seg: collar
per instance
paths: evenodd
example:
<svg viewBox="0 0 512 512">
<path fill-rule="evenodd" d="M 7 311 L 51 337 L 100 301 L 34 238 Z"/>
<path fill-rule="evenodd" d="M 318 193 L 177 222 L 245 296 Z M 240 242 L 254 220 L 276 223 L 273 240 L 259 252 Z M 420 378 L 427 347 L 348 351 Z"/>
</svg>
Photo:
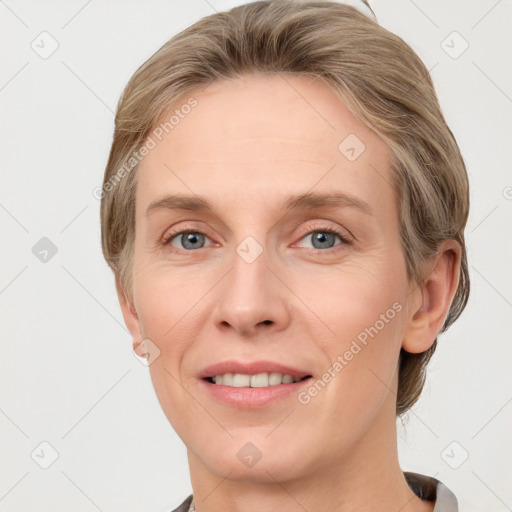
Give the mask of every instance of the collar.
<svg viewBox="0 0 512 512">
<path fill-rule="evenodd" d="M 434 512 L 458 512 L 458 503 L 456 498 L 452 491 L 436 478 L 412 472 L 404 472 L 404 476 L 411 490 L 421 499 L 435 502 Z M 172 512 L 195 512 L 193 500 L 193 496 L 191 493 L 181 505 Z"/>
</svg>

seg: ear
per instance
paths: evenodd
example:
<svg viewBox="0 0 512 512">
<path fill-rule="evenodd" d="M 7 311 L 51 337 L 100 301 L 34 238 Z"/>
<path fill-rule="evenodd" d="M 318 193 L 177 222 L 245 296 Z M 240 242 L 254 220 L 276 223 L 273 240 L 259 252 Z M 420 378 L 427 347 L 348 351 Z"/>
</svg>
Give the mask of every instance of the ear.
<svg viewBox="0 0 512 512">
<path fill-rule="evenodd" d="M 461 252 L 459 243 L 454 240 L 445 240 L 440 246 L 434 258 L 428 262 L 427 267 L 428 271 L 421 285 L 415 287 L 409 294 L 409 316 L 402 346 L 405 351 L 412 353 L 419 353 L 428 350 L 434 342 L 445 321 L 458 286 L 460 273 Z"/>
<path fill-rule="evenodd" d="M 134 306 L 125 292 L 122 286 L 119 275 L 116 273 L 115 278 L 116 289 L 120 305 L 125 323 L 132 336 L 132 343 L 134 352 L 143 339 L 142 332 L 138 316 Z"/>
</svg>

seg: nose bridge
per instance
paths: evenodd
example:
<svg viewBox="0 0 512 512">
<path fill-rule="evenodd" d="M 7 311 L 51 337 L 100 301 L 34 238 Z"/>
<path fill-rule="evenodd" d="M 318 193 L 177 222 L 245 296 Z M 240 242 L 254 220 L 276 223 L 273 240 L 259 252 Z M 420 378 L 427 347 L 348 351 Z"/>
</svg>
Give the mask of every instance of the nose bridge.
<svg viewBox="0 0 512 512">
<path fill-rule="evenodd" d="M 269 252 L 254 236 L 247 236 L 235 248 L 232 260 L 232 268 L 226 277 L 220 293 L 216 322 L 225 326 L 229 325 L 241 334 L 250 334 L 259 329 L 268 328 L 272 325 L 276 328 L 283 328 L 288 321 L 286 289 L 276 277 L 270 268 L 272 264 L 269 260 Z"/>
</svg>

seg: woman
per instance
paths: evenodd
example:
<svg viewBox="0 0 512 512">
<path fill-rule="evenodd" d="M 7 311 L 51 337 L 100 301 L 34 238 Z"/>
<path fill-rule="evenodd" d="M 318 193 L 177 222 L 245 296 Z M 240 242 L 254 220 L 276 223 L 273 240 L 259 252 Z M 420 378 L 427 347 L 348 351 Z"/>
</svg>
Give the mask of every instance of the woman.
<svg viewBox="0 0 512 512">
<path fill-rule="evenodd" d="M 147 357 L 154 388 L 167 418 L 186 446 L 193 492 L 174 512 L 256 510 L 457 511 L 457 499 L 438 479 L 401 470 L 397 455 L 396 420 L 418 400 L 438 336 L 456 320 L 466 305 L 470 289 L 464 235 L 469 206 L 468 180 L 463 158 L 441 111 L 427 68 L 405 42 L 353 7 L 330 2 L 283 1 L 253 2 L 205 18 L 174 37 L 140 67 L 128 83 L 118 107 L 114 138 L 104 180 L 101 213 L 103 252 L 115 274 L 120 305 L 136 352 Z"/>
</svg>

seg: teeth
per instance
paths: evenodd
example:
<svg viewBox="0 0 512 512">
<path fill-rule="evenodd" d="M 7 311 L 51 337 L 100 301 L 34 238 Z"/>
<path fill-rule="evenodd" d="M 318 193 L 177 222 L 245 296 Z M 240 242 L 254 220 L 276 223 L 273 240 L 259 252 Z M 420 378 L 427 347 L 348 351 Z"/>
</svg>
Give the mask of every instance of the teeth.
<svg viewBox="0 0 512 512">
<path fill-rule="evenodd" d="M 250 386 L 250 381 L 251 377 L 249 375 L 235 374 L 234 373 L 232 386 L 235 387 L 246 387 Z"/>
<path fill-rule="evenodd" d="M 268 381 L 269 385 L 277 385 L 282 383 L 282 374 L 276 373 L 270 373 L 268 376 Z"/>
<path fill-rule="evenodd" d="M 216 384 L 221 385 L 220 384 L 232 387 L 267 387 L 269 386 L 297 382 L 301 380 L 300 378 L 294 378 L 293 376 L 286 374 L 287 375 L 275 372 L 269 373 L 262 373 L 254 375 L 236 374 L 229 373 L 212 377 L 215 383 Z"/>
</svg>

